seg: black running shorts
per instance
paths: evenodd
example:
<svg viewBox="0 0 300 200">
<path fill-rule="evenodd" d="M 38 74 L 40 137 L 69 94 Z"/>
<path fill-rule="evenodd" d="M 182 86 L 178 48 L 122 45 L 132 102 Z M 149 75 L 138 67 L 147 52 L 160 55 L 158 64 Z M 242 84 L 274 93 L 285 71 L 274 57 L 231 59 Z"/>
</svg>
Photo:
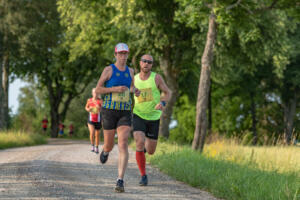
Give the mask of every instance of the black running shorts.
<svg viewBox="0 0 300 200">
<path fill-rule="evenodd" d="M 117 110 L 102 108 L 101 111 L 103 127 L 104 130 L 110 130 L 118 128 L 120 126 L 131 126 L 131 111 L 129 110 Z"/>
<path fill-rule="evenodd" d="M 145 133 L 145 136 L 151 139 L 157 140 L 158 138 L 159 128 L 160 120 L 146 120 L 142 118 L 137 115 L 134 114 L 133 117 L 133 130 L 136 131 L 141 131 Z"/>
<path fill-rule="evenodd" d="M 96 130 L 100 130 L 102 127 L 101 122 L 93 122 L 88 120 L 88 123 L 92 125 L 93 125 Z"/>
</svg>

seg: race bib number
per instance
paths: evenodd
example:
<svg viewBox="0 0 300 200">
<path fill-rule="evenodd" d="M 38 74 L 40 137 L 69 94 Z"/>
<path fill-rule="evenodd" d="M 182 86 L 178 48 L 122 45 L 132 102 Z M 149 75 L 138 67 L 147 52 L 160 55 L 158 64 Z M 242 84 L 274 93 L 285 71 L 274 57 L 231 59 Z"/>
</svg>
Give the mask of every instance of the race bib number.
<svg viewBox="0 0 300 200">
<path fill-rule="evenodd" d="M 123 102 L 128 102 L 129 100 L 129 90 L 124 91 L 126 92 L 118 93 L 112 93 L 112 101 Z"/>
<path fill-rule="evenodd" d="M 91 111 L 93 115 L 94 114 L 98 114 L 98 108 L 97 107 L 93 107 Z"/>
<path fill-rule="evenodd" d="M 148 102 L 153 100 L 152 91 L 152 89 L 150 88 L 146 88 L 144 89 L 140 89 L 141 92 L 139 97 L 138 98 L 138 103 Z"/>
</svg>

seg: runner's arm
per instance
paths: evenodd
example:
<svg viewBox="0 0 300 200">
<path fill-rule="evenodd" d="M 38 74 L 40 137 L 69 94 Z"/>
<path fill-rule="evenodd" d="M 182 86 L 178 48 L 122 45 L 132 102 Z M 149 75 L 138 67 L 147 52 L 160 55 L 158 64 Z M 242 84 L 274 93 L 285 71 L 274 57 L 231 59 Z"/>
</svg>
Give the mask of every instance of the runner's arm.
<svg viewBox="0 0 300 200">
<path fill-rule="evenodd" d="M 90 112 L 89 104 L 88 100 L 85 107 L 85 110 L 88 112 Z"/>
<path fill-rule="evenodd" d="M 156 74 L 155 81 L 159 90 L 163 91 L 162 92 L 160 100 L 163 101 L 167 102 L 167 100 L 168 102 L 171 96 L 171 92 L 170 90 L 161 76 L 162 75 Z"/>
<path fill-rule="evenodd" d="M 130 69 L 130 74 L 132 79 L 131 83 L 130 92 L 136 94 L 134 95 L 138 97 L 140 94 L 140 90 L 139 89 L 135 87 L 134 82 L 134 70 L 132 68 L 128 68 Z"/>
<path fill-rule="evenodd" d="M 111 66 L 106 66 L 108 67 L 105 67 L 101 75 L 97 84 L 95 92 L 98 94 L 105 94 L 115 92 L 123 92 L 127 89 L 129 89 L 125 86 L 121 86 L 109 87 L 111 88 L 104 87 L 104 83 L 108 80 L 109 80 L 112 74 L 112 70 Z"/>
</svg>

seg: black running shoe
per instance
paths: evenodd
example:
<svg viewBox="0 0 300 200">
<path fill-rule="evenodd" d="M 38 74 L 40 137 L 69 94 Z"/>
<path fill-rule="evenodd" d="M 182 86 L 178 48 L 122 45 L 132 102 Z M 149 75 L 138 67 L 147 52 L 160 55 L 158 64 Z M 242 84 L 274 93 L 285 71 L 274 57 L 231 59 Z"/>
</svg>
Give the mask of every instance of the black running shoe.
<svg viewBox="0 0 300 200">
<path fill-rule="evenodd" d="M 148 184 L 148 180 L 147 175 L 143 175 L 145 176 L 142 176 L 140 181 L 139 184 L 141 186 L 147 186 Z"/>
<path fill-rule="evenodd" d="M 118 179 L 116 184 L 115 191 L 116 192 L 117 192 L 121 193 L 125 191 L 124 188 L 124 181 L 122 179 Z"/>
<path fill-rule="evenodd" d="M 107 152 L 107 155 L 104 155 L 104 152 L 103 149 L 100 155 L 100 161 L 102 164 L 106 163 L 106 162 L 108 158 L 109 154 Z"/>
</svg>

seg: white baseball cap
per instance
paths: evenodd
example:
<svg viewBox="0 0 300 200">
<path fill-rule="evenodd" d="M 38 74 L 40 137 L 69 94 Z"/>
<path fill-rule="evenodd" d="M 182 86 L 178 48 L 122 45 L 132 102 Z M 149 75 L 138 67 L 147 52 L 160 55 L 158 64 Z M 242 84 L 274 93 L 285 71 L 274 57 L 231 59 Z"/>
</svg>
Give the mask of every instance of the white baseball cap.
<svg viewBox="0 0 300 200">
<path fill-rule="evenodd" d="M 127 44 L 123 43 L 118 43 L 115 47 L 115 53 L 122 52 L 129 52 L 129 49 Z"/>
</svg>

